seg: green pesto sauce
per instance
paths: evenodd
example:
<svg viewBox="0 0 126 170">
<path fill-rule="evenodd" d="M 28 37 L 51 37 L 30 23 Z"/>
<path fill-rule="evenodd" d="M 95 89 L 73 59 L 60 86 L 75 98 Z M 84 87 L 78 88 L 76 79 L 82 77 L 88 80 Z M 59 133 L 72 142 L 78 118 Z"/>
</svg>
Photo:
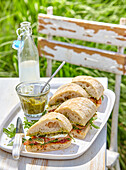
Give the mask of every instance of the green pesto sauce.
<svg viewBox="0 0 126 170">
<path fill-rule="evenodd" d="M 31 114 L 35 114 L 42 113 L 44 110 L 46 102 L 46 101 L 47 100 L 38 98 L 36 99 L 31 97 L 29 98 L 24 97 L 26 98 L 21 97 L 21 104 L 23 109 L 25 113 Z"/>
<path fill-rule="evenodd" d="M 40 132 L 36 132 L 29 135 L 30 136 L 38 136 L 45 135 L 49 136 L 52 135 L 50 136 L 55 135 L 56 135 L 60 133 L 61 134 L 65 134 L 69 132 L 67 131 L 62 129 L 60 130 L 52 133 L 48 132 L 42 132 L 44 133 Z"/>
</svg>

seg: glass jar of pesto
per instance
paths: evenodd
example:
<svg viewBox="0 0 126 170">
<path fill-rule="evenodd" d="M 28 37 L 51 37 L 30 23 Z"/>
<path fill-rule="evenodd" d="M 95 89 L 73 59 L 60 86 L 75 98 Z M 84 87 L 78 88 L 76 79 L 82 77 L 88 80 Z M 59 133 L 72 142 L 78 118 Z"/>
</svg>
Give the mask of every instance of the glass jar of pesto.
<svg viewBox="0 0 126 170">
<path fill-rule="evenodd" d="M 43 112 L 44 112 L 48 97 L 48 94 L 50 90 L 50 86 L 48 83 L 47 85 L 44 89 L 44 90 L 41 94 L 41 90 L 45 83 L 46 82 L 42 82 L 40 81 L 38 82 L 23 82 L 21 83 L 16 86 L 16 90 L 20 100 L 22 109 L 23 109 L 25 116 L 32 117 L 38 117 L 42 116 Z"/>
</svg>

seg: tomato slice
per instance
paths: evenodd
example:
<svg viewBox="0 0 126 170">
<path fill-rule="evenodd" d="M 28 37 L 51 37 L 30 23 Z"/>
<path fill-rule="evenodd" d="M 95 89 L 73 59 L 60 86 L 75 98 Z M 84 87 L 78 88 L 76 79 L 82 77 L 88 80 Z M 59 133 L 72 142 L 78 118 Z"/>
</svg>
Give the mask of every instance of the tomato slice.
<svg viewBox="0 0 126 170">
<path fill-rule="evenodd" d="M 61 140 L 56 143 L 64 143 L 70 139 L 70 138 L 65 139 L 67 138 L 65 138 Z"/>
<path fill-rule="evenodd" d="M 92 97 L 90 99 L 93 103 L 97 104 L 101 104 L 102 102 L 102 98 L 101 98 L 98 100 L 97 100 Z"/>
<path fill-rule="evenodd" d="M 39 143 L 33 140 L 34 141 L 31 141 L 28 140 L 24 142 L 24 145 L 35 144 L 35 145 Z"/>
<path fill-rule="evenodd" d="M 76 126 L 78 129 L 79 130 L 83 129 L 87 126 L 83 126 L 77 125 Z"/>
<path fill-rule="evenodd" d="M 101 99 L 97 100 L 97 104 L 101 104 L 102 103 L 102 99 L 100 98 Z"/>
<path fill-rule="evenodd" d="M 25 141 L 24 144 L 25 145 L 29 145 L 29 141 Z"/>
<path fill-rule="evenodd" d="M 33 139 L 38 138 L 35 136 L 30 137 Z"/>
</svg>

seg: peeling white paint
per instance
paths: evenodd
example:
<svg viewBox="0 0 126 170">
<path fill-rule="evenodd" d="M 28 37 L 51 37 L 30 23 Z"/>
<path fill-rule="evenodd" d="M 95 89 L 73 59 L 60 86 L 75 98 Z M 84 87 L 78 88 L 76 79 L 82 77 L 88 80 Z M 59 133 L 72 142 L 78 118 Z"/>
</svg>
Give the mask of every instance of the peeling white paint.
<svg viewBox="0 0 126 170">
<path fill-rule="evenodd" d="M 122 41 L 117 39 L 117 38 L 124 39 L 126 40 L 126 38 L 122 36 L 119 36 L 116 32 L 112 31 L 108 31 L 104 29 L 99 30 L 96 34 L 93 29 L 85 29 L 74 23 L 69 22 L 61 20 L 44 19 L 43 17 L 43 19 L 45 23 L 49 23 L 50 22 L 51 24 L 39 24 L 41 27 L 41 25 L 45 27 L 46 28 L 41 30 L 38 32 L 45 34 L 47 34 L 52 33 L 50 34 L 55 35 L 65 37 L 78 39 L 87 41 L 91 41 L 100 43 L 107 44 L 111 43 L 113 45 L 121 46 L 125 46 L 126 48 L 126 41 Z M 62 28 L 67 30 L 59 30 L 59 28 Z M 55 29 L 57 30 L 53 30 L 53 28 Z M 71 30 L 73 31 L 68 31 Z M 74 31 L 76 32 L 71 32 Z"/>
<path fill-rule="evenodd" d="M 51 15 L 39 13 L 38 15 L 38 19 L 47 18 L 48 17 L 50 19 L 55 20 L 70 21 L 82 23 L 92 24 L 93 25 L 106 26 L 106 25 L 111 28 L 113 29 L 114 28 L 124 28 L 125 30 L 126 27 L 124 25 L 114 24 L 101 22 L 93 21 L 86 20 L 73 18 L 69 18 L 60 16 Z"/>
<path fill-rule="evenodd" d="M 120 67 L 122 67 L 122 65 L 119 65 L 116 61 L 106 57 L 102 56 L 98 54 L 96 54 L 90 55 L 83 52 L 79 53 L 77 53 L 71 49 L 68 49 L 63 47 L 55 46 L 55 49 L 52 49 L 46 46 L 44 47 L 44 51 L 53 55 L 54 55 L 54 58 L 47 56 L 47 58 L 53 59 L 61 61 L 65 60 L 66 62 L 77 65 L 81 65 L 85 67 L 93 68 L 109 72 L 117 73 L 119 74 L 123 74 L 123 72 L 117 69 Z M 85 59 L 86 57 L 86 61 Z"/>
</svg>

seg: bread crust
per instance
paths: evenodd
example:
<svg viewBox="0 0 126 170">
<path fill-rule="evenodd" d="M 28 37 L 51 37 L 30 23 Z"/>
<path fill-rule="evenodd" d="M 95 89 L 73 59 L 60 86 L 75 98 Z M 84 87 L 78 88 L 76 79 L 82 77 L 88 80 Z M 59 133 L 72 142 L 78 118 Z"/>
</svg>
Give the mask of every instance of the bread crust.
<svg viewBox="0 0 126 170">
<path fill-rule="evenodd" d="M 84 89 L 85 89 L 88 94 L 92 97 L 96 98 L 98 101 L 103 94 L 104 90 L 104 89 L 103 85 L 96 79 L 90 76 L 78 76 L 74 78 L 73 77 L 72 82 L 77 84 L 79 85 Z"/>
<path fill-rule="evenodd" d="M 59 113 L 53 112 L 51 112 L 41 117 L 39 121 L 34 124 L 34 125 L 29 128 L 26 135 L 29 136 L 37 135 L 38 133 L 42 135 L 43 134 L 48 134 L 60 132 L 67 132 L 67 133 L 71 131 L 72 127 L 72 126 L 69 120 L 63 115 Z"/>
<path fill-rule="evenodd" d="M 58 150 L 64 149 L 69 147 L 71 144 L 72 139 L 70 140 L 69 140 L 64 143 L 50 143 L 43 145 L 38 144 L 36 145 L 31 145 L 33 146 L 29 145 L 26 145 L 26 150 L 29 152 L 44 152 Z"/>
<path fill-rule="evenodd" d="M 74 83 L 70 83 L 60 86 L 54 94 L 49 101 L 48 105 L 50 105 L 48 106 L 54 105 L 58 103 L 61 103 L 69 99 L 77 97 L 84 97 L 88 98 L 89 96 L 87 92 L 81 87 L 78 85 Z"/>
<path fill-rule="evenodd" d="M 56 112 L 58 112 L 65 115 L 70 121 L 71 122 L 74 124 L 78 124 L 83 126 L 87 125 L 86 124 L 96 112 L 97 109 L 95 104 L 89 99 L 82 97 L 78 97 L 76 98 L 70 99 L 61 104 L 55 111 Z"/>
</svg>

